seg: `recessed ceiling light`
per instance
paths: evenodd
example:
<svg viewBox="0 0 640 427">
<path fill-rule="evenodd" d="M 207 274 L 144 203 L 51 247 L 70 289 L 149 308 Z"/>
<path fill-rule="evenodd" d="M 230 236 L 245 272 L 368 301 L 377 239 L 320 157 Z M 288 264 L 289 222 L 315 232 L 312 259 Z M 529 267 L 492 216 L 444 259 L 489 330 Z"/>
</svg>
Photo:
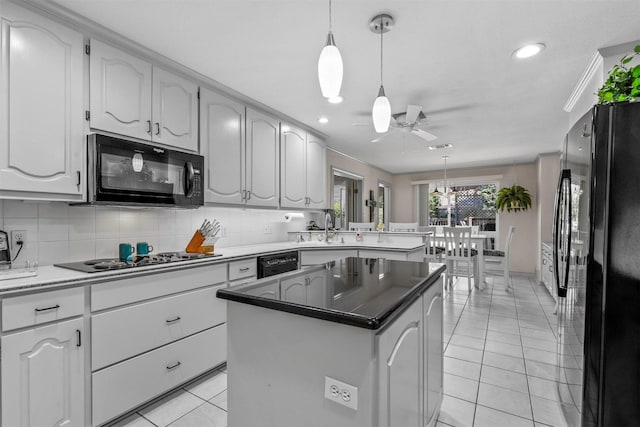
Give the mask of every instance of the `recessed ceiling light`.
<svg viewBox="0 0 640 427">
<path fill-rule="evenodd" d="M 343 102 L 343 98 L 339 95 L 334 97 L 328 98 L 328 102 L 334 104 L 338 104 Z"/>
<path fill-rule="evenodd" d="M 522 59 L 531 57 L 539 53 L 547 47 L 541 43 L 535 43 L 533 44 L 526 45 L 514 51 L 512 55 L 515 58 Z"/>
<path fill-rule="evenodd" d="M 446 143 L 448 144 L 444 144 L 429 146 L 428 149 L 430 150 L 443 149 L 448 148 L 452 148 L 452 144 Z"/>
<path fill-rule="evenodd" d="M 324 124 L 328 123 L 328 118 L 323 116 L 324 117 L 320 117 L 318 120 L 319 123 Z"/>
</svg>

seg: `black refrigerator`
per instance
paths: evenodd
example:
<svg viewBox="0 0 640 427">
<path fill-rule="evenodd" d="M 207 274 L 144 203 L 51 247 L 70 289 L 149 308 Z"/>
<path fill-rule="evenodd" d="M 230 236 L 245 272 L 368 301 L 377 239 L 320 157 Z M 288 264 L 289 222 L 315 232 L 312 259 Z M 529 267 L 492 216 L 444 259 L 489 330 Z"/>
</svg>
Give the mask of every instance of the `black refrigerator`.
<svg viewBox="0 0 640 427">
<path fill-rule="evenodd" d="M 582 394 L 581 406 L 576 402 L 581 412 L 582 426 L 640 426 L 640 103 L 595 106 L 592 113 L 593 127 L 582 125 L 584 136 L 590 135 L 590 163 L 582 156 L 582 170 L 589 170 L 590 181 L 589 192 L 582 192 L 573 184 L 567 184 L 567 175 L 572 176 L 574 168 L 568 173 L 563 170 L 558 192 L 554 238 L 558 300 L 558 374 L 571 388 L 577 372 L 582 372 L 581 390 Z M 568 138 L 566 153 L 575 150 L 576 138 Z M 580 208 L 588 201 L 587 216 L 583 216 Z M 582 234 L 585 224 L 588 225 L 588 233 Z M 576 354 L 582 346 L 583 356 Z M 584 123 L 592 118 L 585 116 Z M 582 220 L 574 218 L 582 215 Z"/>
<path fill-rule="evenodd" d="M 640 103 L 595 107 L 593 145 L 590 255 L 587 266 L 587 278 L 584 367 L 584 386 L 582 419 L 584 426 L 607 426 L 640 425 Z"/>
</svg>

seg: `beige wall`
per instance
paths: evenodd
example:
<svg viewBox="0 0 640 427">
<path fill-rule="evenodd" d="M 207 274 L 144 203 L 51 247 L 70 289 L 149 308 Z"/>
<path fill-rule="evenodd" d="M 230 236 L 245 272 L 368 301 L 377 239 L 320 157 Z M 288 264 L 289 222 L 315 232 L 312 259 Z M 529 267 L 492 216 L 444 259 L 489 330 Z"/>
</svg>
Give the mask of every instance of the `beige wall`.
<svg viewBox="0 0 640 427">
<path fill-rule="evenodd" d="M 363 203 L 362 208 L 363 216 L 362 221 L 368 221 L 369 208 L 364 205 L 364 200 L 368 199 L 369 191 L 373 190 L 377 199 L 378 180 L 385 181 L 391 184 L 393 180 L 393 175 L 387 172 L 335 151 L 328 148 L 327 153 L 328 176 L 327 183 L 327 200 L 331 201 L 332 172 L 332 168 L 336 168 L 345 171 L 358 175 L 363 176 Z M 377 224 L 377 211 L 375 214 L 375 220 Z M 391 196 L 392 202 L 394 197 L 393 190 Z"/>
<path fill-rule="evenodd" d="M 532 196 L 532 208 L 524 212 L 514 213 L 498 213 L 498 229 L 499 235 L 498 248 L 503 248 L 509 227 L 513 224 L 516 228 L 516 233 L 512 242 L 510 267 L 512 271 L 534 273 L 538 265 L 539 240 L 538 215 L 538 169 L 536 163 L 524 164 L 484 168 L 462 169 L 448 169 L 447 173 L 448 179 L 502 175 L 499 187 L 516 184 L 524 186 Z M 417 221 L 417 213 L 413 182 L 427 180 L 443 180 L 443 171 L 431 171 L 427 172 L 397 175 L 393 176 L 391 197 L 392 201 L 391 216 L 392 221 Z"/>
</svg>

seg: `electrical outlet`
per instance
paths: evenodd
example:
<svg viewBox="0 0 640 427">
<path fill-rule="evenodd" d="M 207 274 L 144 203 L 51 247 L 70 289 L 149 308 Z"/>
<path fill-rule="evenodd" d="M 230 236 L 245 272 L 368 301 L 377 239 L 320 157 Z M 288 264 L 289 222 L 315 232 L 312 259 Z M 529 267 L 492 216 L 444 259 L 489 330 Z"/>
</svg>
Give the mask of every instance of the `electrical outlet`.
<svg viewBox="0 0 640 427">
<path fill-rule="evenodd" d="M 22 245 L 24 246 L 26 245 L 27 237 L 27 231 L 25 230 L 13 230 L 15 231 L 11 231 L 11 238 L 12 252 L 15 252 L 21 246 L 17 244 L 18 241 L 22 241 Z"/>
<path fill-rule="evenodd" d="M 357 411 L 358 389 L 357 387 L 350 385 L 327 376 L 325 378 L 325 398 L 329 400 Z"/>
</svg>

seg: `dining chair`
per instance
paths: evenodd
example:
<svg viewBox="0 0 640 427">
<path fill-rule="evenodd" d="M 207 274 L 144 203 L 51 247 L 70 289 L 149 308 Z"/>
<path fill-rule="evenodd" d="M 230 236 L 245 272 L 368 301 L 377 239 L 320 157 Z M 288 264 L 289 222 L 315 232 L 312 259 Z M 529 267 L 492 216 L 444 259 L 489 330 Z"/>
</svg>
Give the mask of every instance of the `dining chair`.
<svg viewBox="0 0 640 427">
<path fill-rule="evenodd" d="M 490 266 L 497 267 L 503 271 L 505 290 L 513 289 L 512 285 L 512 281 L 509 270 L 509 259 L 510 249 L 515 230 L 515 226 L 510 226 L 505 244 L 504 251 L 490 249 L 486 249 L 483 251 L 485 271 L 490 271 L 485 267 Z"/>
<path fill-rule="evenodd" d="M 453 275 L 459 277 L 458 263 L 463 262 L 467 262 L 467 267 L 466 271 L 468 283 L 468 291 L 471 292 L 471 278 L 473 277 L 475 286 L 477 284 L 478 272 L 477 251 L 471 247 L 471 227 L 443 227 L 446 248 L 445 253 L 449 286 L 451 289 L 453 285 Z"/>
<path fill-rule="evenodd" d="M 432 261 L 441 262 L 446 248 L 442 244 L 442 240 L 436 237 L 436 226 L 428 226 L 426 227 L 420 227 L 420 231 L 430 233 L 424 236 L 425 248 L 425 260 Z"/>
<path fill-rule="evenodd" d="M 389 231 L 408 232 L 414 232 L 418 230 L 418 224 L 417 222 L 413 223 L 395 222 L 390 222 L 389 225 Z"/>
<path fill-rule="evenodd" d="M 349 231 L 372 231 L 375 227 L 374 222 L 350 222 L 349 225 Z"/>
</svg>

